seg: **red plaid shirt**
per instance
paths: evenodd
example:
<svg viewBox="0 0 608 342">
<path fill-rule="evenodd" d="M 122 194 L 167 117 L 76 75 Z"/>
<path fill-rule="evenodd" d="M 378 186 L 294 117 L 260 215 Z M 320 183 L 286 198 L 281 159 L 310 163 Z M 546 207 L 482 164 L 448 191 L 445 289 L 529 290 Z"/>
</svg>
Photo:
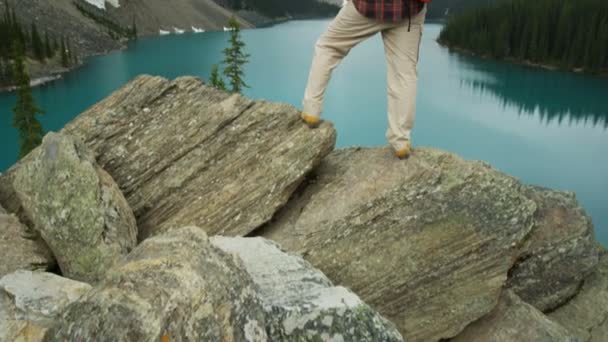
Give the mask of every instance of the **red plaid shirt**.
<svg viewBox="0 0 608 342">
<path fill-rule="evenodd" d="M 382 21 L 391 21 L 395 22 L 412 17 L 419 13 L 424 7 L 425 3 L 417 0 L 352 0 L 354 5 L 360 13 L 366 17 Z"/>
</svg>

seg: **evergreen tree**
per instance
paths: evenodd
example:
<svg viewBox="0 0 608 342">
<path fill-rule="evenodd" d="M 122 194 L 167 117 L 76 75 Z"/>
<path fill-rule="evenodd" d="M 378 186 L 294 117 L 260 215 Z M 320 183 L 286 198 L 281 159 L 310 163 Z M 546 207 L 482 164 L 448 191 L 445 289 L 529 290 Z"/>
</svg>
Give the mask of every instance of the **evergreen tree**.
<svg viewBox="0 0 608 342">
<path fill-rule="evenodd" d="M 212 86 L 218 89 L 222 90 L 226 90 L 226 86 L 224 81 L 219 74 L 219 70 L 218 65 L 214 64 L 212 67 L 210 78 L 210 82 Z"/>
<path fill-rule="evenodd" d="M 138 36 L 138 32 L 135 20 L 135 18 L 133 18 L 133 20 L 131 30 L 131 38 L 135 40 L 137 40 Z"/>
<path fill-rule="evenodd" d="M 0 87 L 6 86 L 10 84 L 11 82 L 11 74 L 12 72 L 6 67 L 10 67 L 9 61 L 3 57 L 0 57 Z"/>
<path fill-rule="evenodd" d="M 34 55 L 34 56 L 37 60 L 44 61 L 45 57 L 45 50 L 43 42 L 39 34 L 35 23 L 32 23 L 31 30 L 31 38 L 32 48 Z"/>
<path fill-rule="evenodd" d="M 240 31 L 240 25 L 235 17 L 231 17 L 229 21 L 230 34 L 229 43 L 229 47 L 225 48 L 223 51 L 225 57 L 223 63 L 225 65 L 224 74 L 227 78 L 231 87 L 230 91 L 235 92 L 241 92 L 244 87 L 249 87 L 243 79 L 244 74 L 243 67 L 248 61 L 249 54 L 244 53 L 245 43 L 241 40 Z"/>
<path fill-rule="evenodd" d="M 19 44 L 15 44 L 14 53 L 14 61 L 13 70 L 14 76 L 17 86 L 17 101 L 13 109 L 14 116 L 13 119 L 13 125 L 19 132 L 19 136 L 20 150 L 19 155 L 20 159 L 41 143 L 44 133 L 41 125 L 36 116 L 44 112 L 35 105 L 30 84 L 30 79 L 25 69 L 24 58 L 24 50 Z"/>
<path fill-rule="evenodd" d="M 608 0 L 534 0 L 501 0 L 491 2 L 451 18 L 442 30 L 439 39 L 441 43 L 490 57 L 503 58 L 513 58 L 523 61 L 528 61 L 570 69 L 581 68 L 586 71 L 602 73 L 608 72 L 608 24 Z"/>
<path fill-rule="evenodd" d="M 61 39 L 60 51 L 61 49 L 61 63 L 63 67 L 69 67 L 69 57 L 66 48 L 65 39 L 63 36 Z"/>
<path fill-rule="evenodd" d="M 69 66 L 73 65 L 73 60 L 74 58 L 72 49 L 71 45 L 70 40 L 68 37 L 66 40 L 66 53 L 67 57 L 68 65 Z"/>
<path fill-rule="evenodd" d="M 45 31 L 44 49 L 46 58 L 50 59 L 54 57 L 54 51 L 51 45 L 50 39 L 49 38 L 48 31 Z"/>
</svg>

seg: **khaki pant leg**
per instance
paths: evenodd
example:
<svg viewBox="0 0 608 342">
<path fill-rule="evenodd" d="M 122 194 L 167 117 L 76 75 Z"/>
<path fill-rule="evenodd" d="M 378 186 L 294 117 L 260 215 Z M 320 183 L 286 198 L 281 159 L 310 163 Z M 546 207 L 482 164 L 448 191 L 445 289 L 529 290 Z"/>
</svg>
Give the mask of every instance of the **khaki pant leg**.
<svg viewBox="0 0 608 342">
<path fill-rule="evenodd" d="M 387 64 L 388 121 L 389 125 L 386 133 L 386 137 L 390 144 L 397 150 L 405 149 L 410 138 L 411 131 L 414 125 L 416 106 L 417 80 L 417 67 L 420 46 L 426 12 L 426 5 L 423 10 L 411 19 L 411 26 L 407 20 L 391 28 L 383 30 L 382 34 Z"/>
<path fill-rule="evenodd" d="M 373 35 L 390 26 L 390 24 L 382 23 L 366 17 L 360 14 L 355 7 L 352 1 L 348 1 L 316 43 L 312 64 L 310 71 L 303 101 L 303 112 L 312 116 L 319 117 L 322 110 L 324 94 L 333 71 L 354 46 Z"/>
</svg>

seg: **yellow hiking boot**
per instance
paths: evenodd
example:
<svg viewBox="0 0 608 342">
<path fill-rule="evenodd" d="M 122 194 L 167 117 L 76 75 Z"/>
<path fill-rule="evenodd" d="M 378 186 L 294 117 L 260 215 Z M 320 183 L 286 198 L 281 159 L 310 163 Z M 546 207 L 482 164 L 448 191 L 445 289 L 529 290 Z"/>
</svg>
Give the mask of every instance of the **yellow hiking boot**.
<svg viewBox="0 0 608 342">
<path fill-rule="evenodd" d="M 408 140 L 406 147 L 404 149 L 396 150 L 395 151 L 395 155 L 400 159 L 408 159 L 411 154 L 411 144 Z"/>
<path fill-rule="evenodd" d="M 303 112 L 301 112 L 300 115 L 301 119 L 311 128 L 315 128 L 319 126 L 321 122 L 321 119 L 318 117 L 314 117 L 316 116 L 309 115 Z"/>
</svg>

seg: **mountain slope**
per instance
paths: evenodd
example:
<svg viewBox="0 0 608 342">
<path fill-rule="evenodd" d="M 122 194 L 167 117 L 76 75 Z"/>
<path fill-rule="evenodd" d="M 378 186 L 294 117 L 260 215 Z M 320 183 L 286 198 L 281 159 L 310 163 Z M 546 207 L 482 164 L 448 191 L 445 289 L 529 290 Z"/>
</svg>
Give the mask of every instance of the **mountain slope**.
<svg viewBox="0 0 608 342">
<path fill-rule="evenodd" d="M 160 29 L 170 31 L 176 28 L 191 31 L 193 27 L 209 30 L 222 30 L 233 13 L 211 0 L 121 0 L 118 8 L 107 6 L 107 10 L 108 14 L 123 26 L 131 26 L 134 20 L 140 34 L 147 35 L 151 35 L 158 34 Z M 243 27 L 247 28 L 254 26 L 244 20 L 239 18 Z"/>
</svg>

